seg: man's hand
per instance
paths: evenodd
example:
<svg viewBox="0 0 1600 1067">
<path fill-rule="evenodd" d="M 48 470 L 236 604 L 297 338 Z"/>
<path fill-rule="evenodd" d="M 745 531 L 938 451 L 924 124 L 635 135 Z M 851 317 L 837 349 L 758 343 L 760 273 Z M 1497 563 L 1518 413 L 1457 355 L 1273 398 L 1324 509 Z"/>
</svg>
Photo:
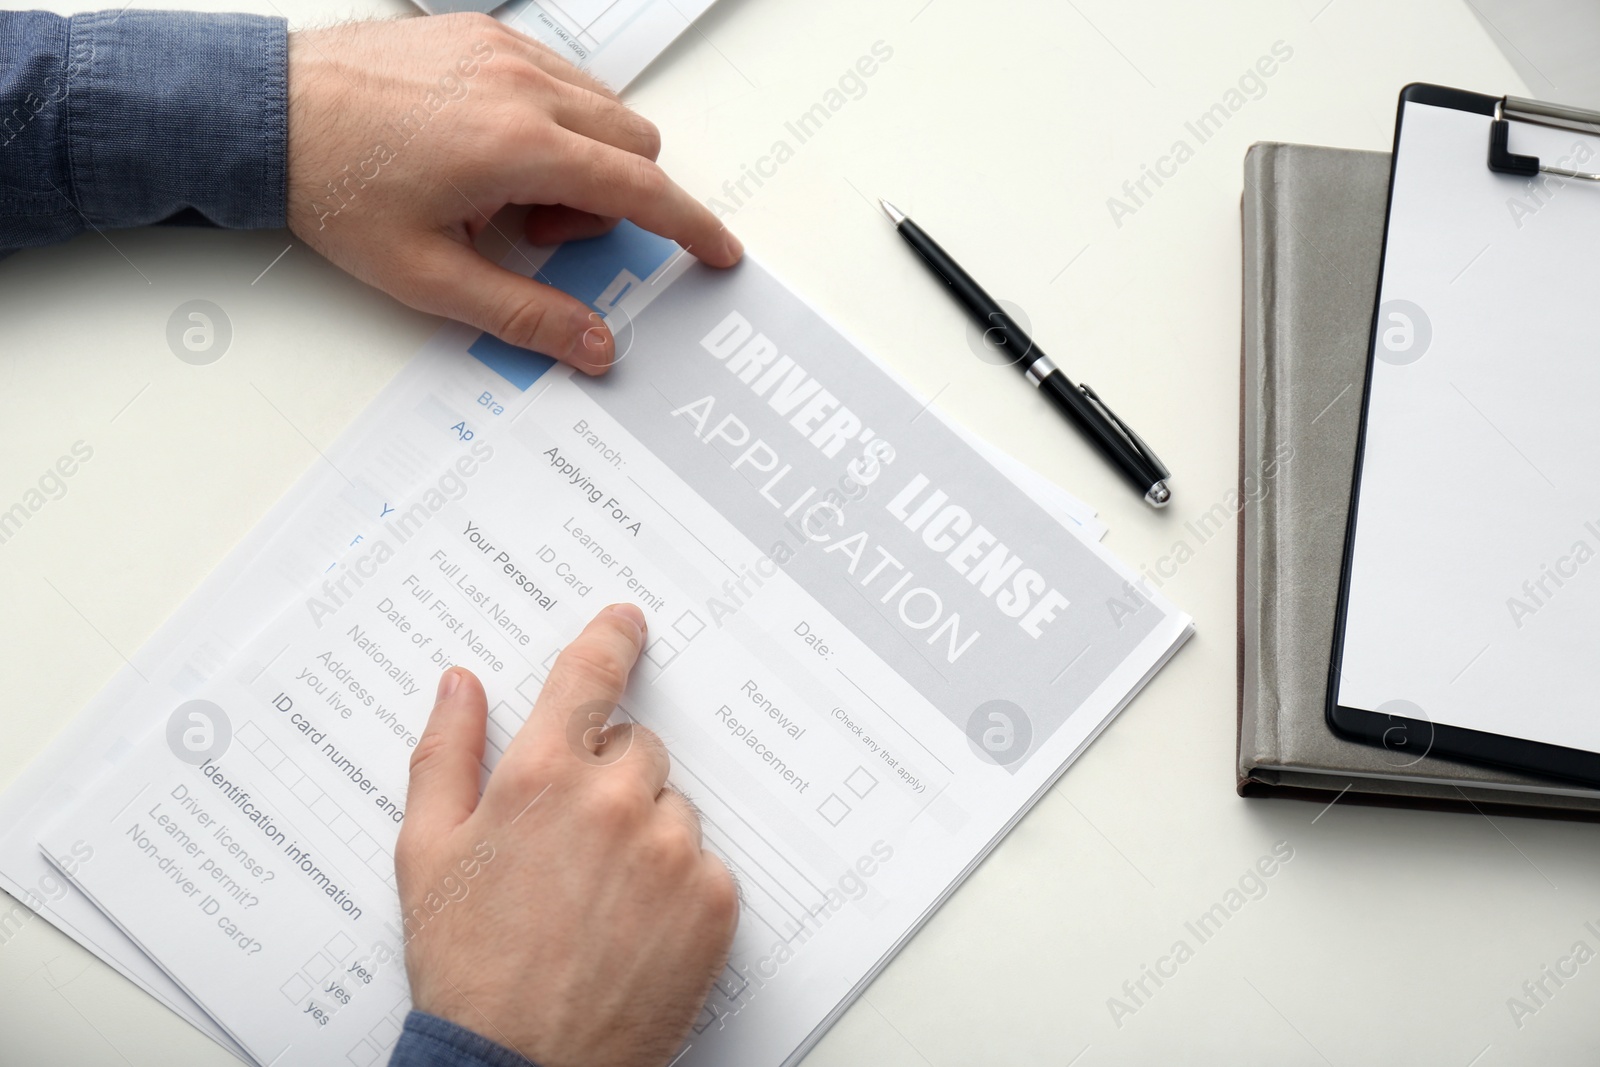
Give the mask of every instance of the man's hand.
<svg viewBox="0 0 1600 1067">
<path fill-rule="evenodd" d="M 671 761 L 660 741 L 643 727 L 603 728 L 606 715 L 620 697 L 644 641 L 643 614 L 630 604 L 604 609 L 560 655 L 534 709 L 478 797 L 479 765 L 485 742 L 486 698 L 478 679 L 461 667 L 445 672 L 428 726 L 413 754 L 407 809 L 395 856 L 407 939 L 406 960 L 415 1006 L 515 1049 L 544 1067 L 656 1067 L 676 1053 L 727 954 L 738 917 L 737 891 L 726 867 L 702 847 L 699 817 L 687 800 L 665 785 Z"/>
<path fill-rule="evenodd" d="M 623 218 L 676 241 L 711 266 L 731 266 L 742 256 L 742 246 L 712 213 L 669 179 L 655 162 L 660 142 L 656 127 L 621 104 L 615 94 L 535 41 L 483 15 L 462 14 L 351 25 L 292 34 L 289 43 L 288 216 L 292 232 L 335 264 L 415 308 L 460 320 L 593 373 L 601 373 L 614 359 L 614 340 L 593 310 L 569 296 L 489 262 L 475 251 L 472 241 L 507 204 L 535 205 L 525 226 L 528 239 L 539 245 L 599 235 Z"/>
</svg>

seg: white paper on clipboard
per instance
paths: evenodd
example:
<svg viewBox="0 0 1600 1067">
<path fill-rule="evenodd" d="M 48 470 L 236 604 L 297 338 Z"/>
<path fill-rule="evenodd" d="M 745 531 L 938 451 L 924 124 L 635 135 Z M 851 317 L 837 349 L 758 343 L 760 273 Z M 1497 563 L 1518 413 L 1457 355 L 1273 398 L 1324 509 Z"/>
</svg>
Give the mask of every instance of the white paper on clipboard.
<svg viewBox="0 0 1600 1067">
<path fill-rule="evenodd" d="M 1412 101 L 1405 104 L 1399 135 L 1352 541 L 1342 657 L 1337 673 L 1339 705 L 1591 751 L 1600 751 L 1592 668 L 1600 617 L 1600 321 L 1593 312 L 1600 279 L 1600 183 L 1543 176 L 1531 179 L 1492 172 L 1485 162 L 1492 116 Z M 1592 171 L 1600 157 L 1600 137 L 1513 121 L 1509 149 L 1554 165 Z"/>
</svg>

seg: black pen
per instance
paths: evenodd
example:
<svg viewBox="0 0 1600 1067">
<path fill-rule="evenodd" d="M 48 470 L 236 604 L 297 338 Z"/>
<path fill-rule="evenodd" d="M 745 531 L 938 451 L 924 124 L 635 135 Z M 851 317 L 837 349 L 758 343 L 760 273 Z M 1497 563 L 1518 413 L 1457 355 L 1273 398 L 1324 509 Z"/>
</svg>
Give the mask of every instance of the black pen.
<svg viewBox="0 0 1600 1067">
<path fill-rule="evenodd" d="M 1005 351 L 1019 353 L 1016 363 L 1026 379 L 1048 397 L 1154 508 L 1166 507 L 1171 498 L 1168 470 L 1130 427 L 1119 419 L 1087 384 L 1074 384 L 1006 313 L 928 234 L 886 200 L 879 202 L 901 236 L 949 288 L 985 330 L 998 332 Z"/>
</svg>

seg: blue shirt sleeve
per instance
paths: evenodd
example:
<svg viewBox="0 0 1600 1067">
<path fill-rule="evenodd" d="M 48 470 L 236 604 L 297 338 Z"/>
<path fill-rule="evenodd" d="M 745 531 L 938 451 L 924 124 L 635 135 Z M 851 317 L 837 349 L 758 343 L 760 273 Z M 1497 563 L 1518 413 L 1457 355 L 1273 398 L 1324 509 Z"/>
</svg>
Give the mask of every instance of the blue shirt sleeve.
<svg viewBox="0 0 1600 1067">
<path fill-rule="evenodd" d="M 90 228 L 102 230 L 167 222 L 206 224 L 231 228 L 276 228 L 286 224 L 287 30 L 284 19 L 245 15 L 121 10 L 62 17 L 42 12 L 0 12 L 0 254 L 63 240 Z"/>
<path fill-rule="evenodd" d="M 413 1010 L 407 1015 L 402 1034 L 389 1062 L 389 1067 L 537 1067 L 533 1063 L 514 1051 L 436 1016 Z"/>
</svg>

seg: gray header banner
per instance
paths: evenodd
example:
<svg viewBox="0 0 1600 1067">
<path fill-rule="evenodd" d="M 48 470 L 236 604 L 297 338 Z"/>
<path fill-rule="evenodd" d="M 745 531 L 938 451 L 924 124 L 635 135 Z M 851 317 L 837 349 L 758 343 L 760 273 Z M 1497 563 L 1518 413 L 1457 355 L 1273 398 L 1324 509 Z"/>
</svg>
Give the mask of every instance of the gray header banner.
<svg viewBox="0 0 1600 1067">
<path fill-rule="evenodd" d="M 694 266 L 638 315 L 628 356 L 606 377 L 573 380 L 965 733 L 978 755 L 1014 770 L 1063 723 L 1163 618 L 1123 578 L 778 281 L 753 262 L 727 272 Z M 994 367 L 997 388 L 1025 389 L 1012 370 Z"/>
</svg>

